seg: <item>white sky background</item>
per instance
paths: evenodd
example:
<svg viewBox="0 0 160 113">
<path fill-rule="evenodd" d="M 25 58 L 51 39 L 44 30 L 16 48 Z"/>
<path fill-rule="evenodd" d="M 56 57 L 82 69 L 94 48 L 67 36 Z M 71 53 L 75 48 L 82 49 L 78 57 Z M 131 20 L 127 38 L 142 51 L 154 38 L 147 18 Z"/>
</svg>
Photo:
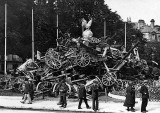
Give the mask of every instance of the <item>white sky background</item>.
<svg viewBox="0 0 160 113">
<path fill-rule="evenodd" d="M 121 17 L 125 22 L 127 19 L 127 17 L 131 17 L 131 21 L 134 22 L 138 22 L 139 19 L 143 19 L 144 20 L 146 24 L 150 25 L 150 20 L 153 19 L 155 20 L 155 25 L 160 25 L 160 0 L 105 0 L 105 4 L 107 4 L 110 10 L 114 12 L 115 11 L 117 11 L 117 14 L 121 16 Z"/>
</svg>

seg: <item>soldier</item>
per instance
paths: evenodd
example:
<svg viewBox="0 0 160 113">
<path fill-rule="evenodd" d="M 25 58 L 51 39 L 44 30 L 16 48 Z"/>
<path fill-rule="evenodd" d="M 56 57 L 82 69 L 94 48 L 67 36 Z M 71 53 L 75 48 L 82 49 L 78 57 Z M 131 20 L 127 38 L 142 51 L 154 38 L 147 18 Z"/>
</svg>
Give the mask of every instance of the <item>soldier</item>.
<svg viewBox="0 0 160 113">
<path fill-rule="evenodd" d="M 139 90 L 142 96 L 141 112 L 143 113 L 146 113 L 147 112 L 146 108 L 148 103 L 149 95 L 148 89 L 147 86 L 147 80 L 144 80 L 143 84 L 140 89 L 141 90 Z"/>
<path fill-rule="evenodd" d="M 98 98 L 98 92 L 99 88 L 98 81 L 94 80 L 96 81 L 93 81 L 93 86 L 91 87 L 92 95 L 92 109 L 95 111 L 99 110 L 98 109 L 98 103 L 99 105 Z"/>
<path fill-rule="evenodd" d="M 78 91 L 79 102 L 78 109 L 83 109 L 81 107 L 82 101 L 83 99 L 86 105 L 86 108 L 89 109 L 91 108 L 88 104 L 86 97 L 86 92 L 85 85 L 82 83 L 81 83 L 79 88 Z"/>
<path fill-rule="evenodd" d="M 133 83 L 131 81 L 128 83 L 128 87 L 126 89 L 126 98 L 124 103 L 124 107 L 125 105 L 127 107 L 127 111 L 132 111 L 133 112 L 136 110 L 133 108 L 135 105 L 135 88 L 133 87 Z M 128 108 L 132 107 L 131 108 L 131 109 Z"/>
<path fill-rule="evenodd" d="M 27 99 L 28 101 L 27 105 L 28 104 L 32 104 L 29 92 L 30 92 L 29 89 L 29 85 L 28 78 L 25 78 L 24 89 L 24 96 L 22 101 L 19 102 L 24 103 L 26 102 Z"/>
<path fill-rule="evenodd" d="M 67 86 L 64 79 L 63 81 L 62 79 L 62 83 L 61 83 L 59 88 L 60 98 L 61 107 L 62 107 L 66 108 L 67 104 L 66 98 L 67 94 L 68 87 Z"/>
</svg>

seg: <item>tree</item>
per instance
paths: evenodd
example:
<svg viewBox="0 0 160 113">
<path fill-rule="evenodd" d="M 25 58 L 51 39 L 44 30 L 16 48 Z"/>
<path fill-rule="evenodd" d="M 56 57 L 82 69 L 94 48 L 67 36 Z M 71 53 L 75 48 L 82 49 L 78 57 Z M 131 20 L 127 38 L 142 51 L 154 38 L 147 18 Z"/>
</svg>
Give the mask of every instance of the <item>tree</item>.
<svg viewBox="0 0 160 113">
<path fill-rule="evenodd" d="M 45 53 L 48 48 L 52 48 L 56 47 L 56 24 L 57 22 L 56 17 L 58 13 L 59 19 L 59 28 L 57 28 L 63 32 L 61 33 L 70 32 L 72 37 L 77 37 L 82 36 L 82 32 L 81 19 L 84 18 L 88 20 L 93 17 L 93 22 L 91 28 L 94 37 L 99 38 L 103 37 L 104 27 L 104 20 L 106 20 L 106 33 L 108 37 L 112 37 L 116 32 L 116 36 L 111 40 L 111 45 L 116 39 L 117 44 L 124 45 L 124 24 L 121 18 L 117 13 L 118 12 L 113 12 L 108 8 L 107 4 L 104 4 L 104 0 L 57 0 L 57 4 L 55 0 L 48 0 L 48 3 L 46 3 L 46 0 L 37 0 L 36 4 L 34 4 L 34 0 L 23 0 L 19 1 L 15 0 L 8 0 L 8 26 L 7 33 L 8 31 L 7 38 L 7 53 L 9 54 L 11 53 L 16 54 L 25 59 L 27 57 L 31 57 L 32 37 L 32 14 L 31 10 L 33 7 L 34 13 L 34 19 L 35 41 L 35 53 L 37 49 L 43 53 Z M 5 0 L 0 3 L 0 8 L 3 13 L 0 14 L 0 40 L 2 40 L 0 43 L 0 54 L 4 54 L 4 6 Z M 127 24 L 127 46 L 129 50 L 132 41 L 139 40 L 131 35 L 136 35 L 140 33 L 131 26 L 131 25 Z M 61 34 L 58 35 L 61 36 Z"/>
</svg>

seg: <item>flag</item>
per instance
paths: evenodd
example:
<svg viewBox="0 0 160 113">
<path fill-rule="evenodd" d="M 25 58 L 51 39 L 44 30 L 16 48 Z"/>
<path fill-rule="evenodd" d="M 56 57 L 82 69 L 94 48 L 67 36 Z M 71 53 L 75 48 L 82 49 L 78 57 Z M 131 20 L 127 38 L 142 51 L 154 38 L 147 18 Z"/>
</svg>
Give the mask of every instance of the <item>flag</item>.
<svg viewBox="0 0 160 113">
<path fill-rule="evenodd" d="M 37 60 L 41 60 L 41 55 L 40 51 L 37 50 Z"/>
</svg>

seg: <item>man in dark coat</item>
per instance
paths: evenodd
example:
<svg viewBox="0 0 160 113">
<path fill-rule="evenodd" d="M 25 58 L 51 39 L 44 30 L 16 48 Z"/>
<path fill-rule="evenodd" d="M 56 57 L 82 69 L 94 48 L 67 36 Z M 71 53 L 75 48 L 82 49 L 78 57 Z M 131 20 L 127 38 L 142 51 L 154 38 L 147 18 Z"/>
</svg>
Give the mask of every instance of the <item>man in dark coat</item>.
<svg viewBox="0 0 160 113">
<path fill-rule="evenodd" d="M 86 91 L 85 86 L 82 82 L 79 87 L 78 92 L 79 102 L 78 109 L 83 109 L 81 107 L 82 101 L 83 99 L 86 105 L 86 108 L 89 109 L 91 108 L 88 104 L 86 97 Z"/>
<path fill-rule="evenodd" d="M 66 108 L 67 104 L 66 98 L 68 89 L 68 87 L 65 82 L 65 80 L 62 80 L 62 84 L 61 82 L 59 90 L 60 94 L 60 99 L 61 107 L 62 107 Z"/>
<path fill-rule="evenodd" d="M 27 104 L 32 104 L 29 92 L 30 91 L 29 88 L 30 88 L 29 85 L 28 78 L 25 78 L 24 87 L 24 96 L 22 101 L 19 102 L 23 103 L 27 102 L 25 101 L 28 100 Z"/>
<path fill-rule="evenodd" d="M 147 112 L 146 108 L 148 103 L 149 95 L 148 89 L 147 86 L 147 80 L 144 80 L 143 84 L 140 89 L 140 92 L 142 96 L 142 101 L 141 108 L 141 112 L 145 113 L 146 112 Z"/>
<path fill-rule="evenodd" d="M 126 98 L 124 104 L 124 106 L 126 106 L 128 111 L 130 111 L 130 109 L 133 113 L 135 110 L 133 107 L 135 106 L 135 89 L 132 82 L 131 81 L 128 83 L 128 87 L 126 89 Z M 131 110 L 130 108 L 131 106 Z"/>
<path fill-rule="evenodd" d="M 99 110 L 98 109 L 98 103 L 99 105 L 98 98 L 98 92 L 99 88 L 98 83 L 97 81 L 93 81 L 93 86 L 91 87 L 92 95 L 92 109 L 95 111 Z"/>
</svg>

